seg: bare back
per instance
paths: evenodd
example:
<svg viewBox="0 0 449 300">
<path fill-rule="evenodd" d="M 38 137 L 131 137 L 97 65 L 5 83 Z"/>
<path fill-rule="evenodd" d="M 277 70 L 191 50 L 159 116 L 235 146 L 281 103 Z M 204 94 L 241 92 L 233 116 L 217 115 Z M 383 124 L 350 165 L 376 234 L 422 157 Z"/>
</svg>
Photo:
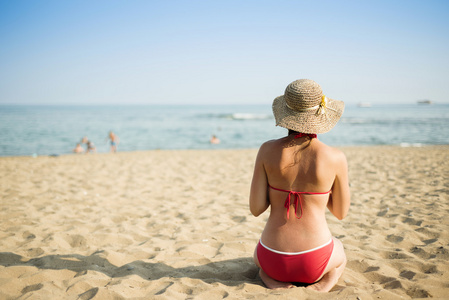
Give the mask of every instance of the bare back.
<svg viewBox="0 0 449 300">
<path fill-rule="evenodd" d="M 331 236 L 325 217 L 326 206 L 340 219 L 346 215 L 350 203 L 346 159 L 342 152 L 326 145 L 314 138 L 310 141 L 306 138 L 295 139 L 291 135 L 284 138 L 267 142 L 260 149 L 256 162 L 255 171 L 251 188 L 250 207 L 253 214 L 257 215 L 265 211 L 271 204 L 271 210 L 269 218 L 262 235 L 262 240 L 267 246 L 280 251 L 291 252 L 297 252 L 311 249 L 321 245 L 330 240 Z M 297 218 L 294 201 L 290 203 L 290 209 L 287 217 L 288 209 L 284 206 L 289 193 L 271 188 L 269 186 L 288 191 L 315 193 L 325 193 L 323 194 L 302 194 L 300 198 L 301 218 Z"/>
</svg>

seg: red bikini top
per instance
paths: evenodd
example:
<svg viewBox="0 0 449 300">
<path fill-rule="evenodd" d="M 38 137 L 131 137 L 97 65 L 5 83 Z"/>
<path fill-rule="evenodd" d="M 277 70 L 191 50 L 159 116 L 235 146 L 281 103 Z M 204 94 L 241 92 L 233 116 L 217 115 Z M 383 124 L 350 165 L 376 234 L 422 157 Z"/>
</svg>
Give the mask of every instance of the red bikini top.
<svg viewBox="0 0 449 300">
<path fill-rule="evenodd" d="M 326 192 L 322 193 L 304 192 L 299 192 L 275 188 L 269 185 L 270 188 L 278 191 L 287 192 L 289 193 L 285 201 L 284 206 L 287 210 L 287 219 L 289 219 L 289 213 L 292 195 L 296 198 L 294 199 L 295 211 L 295 216 L 297 219 L 301 219 L 303 212 L 302 203 L 302 199 L 301 195 L 305 194 L 310 195 L 318 195 L 327 194 L 331 192 L 331 191 Z M 300 205 L 301 215 L 298 217 L 297 215 L 298 201 Z"/>
</svg>

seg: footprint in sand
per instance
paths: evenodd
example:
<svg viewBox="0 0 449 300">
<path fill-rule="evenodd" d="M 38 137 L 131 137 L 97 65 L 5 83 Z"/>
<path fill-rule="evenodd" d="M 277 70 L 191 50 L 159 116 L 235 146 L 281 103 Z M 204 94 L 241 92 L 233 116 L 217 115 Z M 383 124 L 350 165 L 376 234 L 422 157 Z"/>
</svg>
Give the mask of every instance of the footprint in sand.
<svg viewBox="0 0 449 300">
<path fill-rule="evenodd" d="M 428 245 L 437 241 L 439 240 L 435 238 L 436 239 L 432 239 L 424 240 L 422 241 L 426 244 L 424 245 Z"/>
<path fill-rule="evenodd" d="M 409 280 L 413 279 L 413 278 L 416 274 L 415 272 L 409 271 L 403 271 L 398 275 L 401 277 L 405 278 Z"/>
<path fill-rule="evenodd" d="M 419 257 L 426 260 L 429 259 L 437 257 L 433 254 L 428 253 L 428 252 L 423 249 L 419 247 L 415 246 L 410 249 L 410 252 Z"/>
<path fill-rule="evenodd" d="M 403 287 L 400 281 L 398 280 L 394 280 L 392 281 L 391 281 L 385 284 L 384 287 L 386 289 L 402 289 Z"/>
<path fill-rule="evenodd" d="M 367 272 L 372 272 L 377 271 L 381 268 L 377 266 L 371 266 L 369 267 L 364 271 Z"/>
<path fill-rule="evenodd" d="M 419 220 L 418 221 L 413 218 L 408 217 L 404 217 L 406 218 L 403 218 L 402 222 L 407 224 L 412 225 L 421 226 L 422 222 L 423 221 Z"/>
<path fill-rule="evenodd" d="M 386 259 L 411 259 L 412 257 L 402 252 L 397 251 L 397 252 L 390 251 L 386 251 L 382 253 L 382 256 Z"/>
<path fill-rule="evenodd" d="M 31 240 L 36 238 L 36 235 L 35 235 L 29 231 L 25 231 L 22 235 L 22 237 L 26 240 Z"/>
<path fill-rule="evenodd" d="M 86 238 L 84 236 L 76 234 L 72 235 L 70 235 L 65 238 L 66 242 L 73 248 L 85 246 L 87 242 Z"/>
<path fill-rule="evenodd" d="M 398 243 L 404 240 L 404 238 L 403 237 L 391 234 L 386 237 L 387 241 L 394 243 Z"/>
<path fill-rule="evenodd" d="M 411 297 L 412 298 L 425 298 L 432 297 L 432 295 L 430 293 L 423 289 L 421 289 L 418 287 L 414 287 L 410 289 L 409 289 L 406 291 L 407 295 Z"/>
<path fill-rule="evenodd" d="M 99 288 L 97 287 L 95 288 L 93 288 L 81 294 L 80 294 L 78 299 L 83 300 L 88 300 L 93 298 L 98 292 Z"/>
<path fill-rule="evenodd" d="M 24 294 L 30 292 L 39 290 L 43 288 L 43 284 L 40 283 L 38 284 L 27 286 L 21 291 L 23 295 Z"/>
</svg>

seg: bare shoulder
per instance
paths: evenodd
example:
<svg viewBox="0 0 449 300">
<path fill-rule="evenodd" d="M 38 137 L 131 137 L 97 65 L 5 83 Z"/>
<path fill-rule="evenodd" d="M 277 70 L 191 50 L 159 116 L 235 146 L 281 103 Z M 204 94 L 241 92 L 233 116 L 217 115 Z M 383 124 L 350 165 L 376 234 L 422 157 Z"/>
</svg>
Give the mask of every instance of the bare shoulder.
<svg viewBox="0 0 449 300">
<path fill-rule="evenodd" d="M 319 155 L 321 160 L 322 159 L 331 162 L 337 165 L 341 165 L 342 164 L 346 165 L 346 157 L 344 153 L 339 149 L 329 146 L 321 142 L 319 142 L 319 144 L 317 148 L 317 155 Z"/>
<path fill-rule="evenodd" d="M 260 147 L 259 150 L 259 155 L 268 155 L 273 151 L 274 151 L 280 147 L 281 147 L 281 139 L 275 139 L 264 142 Z"/>
<path fill-rule="evenodd" d="M 273 147 L 280 144 L 280 141 L 283 139 L 281 138 L 282 139 L 277 139 L 269 140 L 265 142 L 261 145 L 261 149 L 263 146 L 264 148 L 268 148 Z"/>
</svg>

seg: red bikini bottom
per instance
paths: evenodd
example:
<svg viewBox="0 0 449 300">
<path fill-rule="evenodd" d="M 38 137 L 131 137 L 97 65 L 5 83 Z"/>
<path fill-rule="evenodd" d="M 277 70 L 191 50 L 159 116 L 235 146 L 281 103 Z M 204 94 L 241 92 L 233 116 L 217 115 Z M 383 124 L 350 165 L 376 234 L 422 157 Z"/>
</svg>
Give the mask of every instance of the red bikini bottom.
<svg viewBox="0 0 449 300">
<path fill-rule="evenodd" d="M 323 245 L 310 250 L 294 253 L 277 251 L 265 246 L 260 240 L 257 249 L 257 257 L 263 271 L 270 277 L 278 281 L 287 282 L 313 283 L 317 281 L 323 273 L 329 261 L 333 251 L 334 243 L 332 238 L 330 241 Z"/>
</svg>

